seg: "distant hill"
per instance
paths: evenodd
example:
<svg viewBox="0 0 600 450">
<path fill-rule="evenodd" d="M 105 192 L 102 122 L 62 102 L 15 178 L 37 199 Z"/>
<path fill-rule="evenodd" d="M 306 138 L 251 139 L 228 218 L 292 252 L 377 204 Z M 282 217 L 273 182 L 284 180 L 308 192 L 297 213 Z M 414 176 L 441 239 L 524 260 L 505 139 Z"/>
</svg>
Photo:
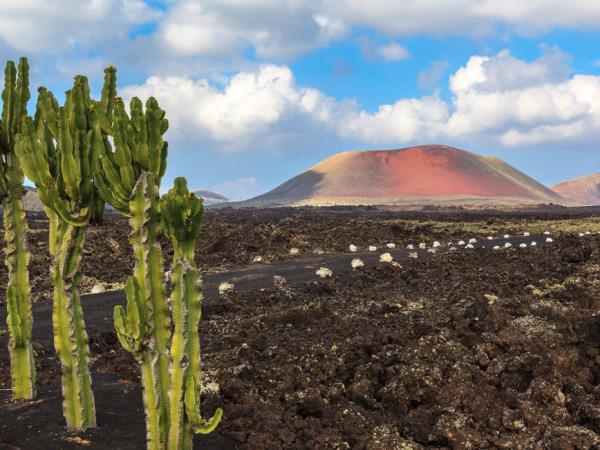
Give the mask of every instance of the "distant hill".
<svg viewBox="0 0 600 450">
<path fill-rule="evenodd" d="M 198 190 L 193 192 L 198 196 L 196 197 L 200 197 L 204 199 L 204 206 L 211 206 L 217 204 L 229 202 L 232 200 L 222 195 L 209 190 Z"/>
<path fill-rule="evenodd" d="M 596 173 L 591 175 L 569 180 L 551 187 L 558 194 L 579 204 L 589 206 L 596 205 L 600 205 L 600 173 Z"/>
<path fill-rule="evenodd" d="M 476 202 L 495 204 L 512 203 L 566 203 L 558 194 L 496 157 L 486 157 L 444 145 L 426 145 L 395 150 L 341 152 L 326 159 L 267 193 L 236 204 L 244 206 L 330 205 L 375 204 L 414 204 L 439 203 L 456 204 Z"/>
<path fill-rule="evenodd" d="M 44 211 L 43 205 L 38 196 L 35 187 L 25 186 L 26 191 L 24 199 L 24 206 L 26 211 Z M 209 206 L 226 202 L 230 202 L 230 199 L 217 193 L 207 190 L 199 190 L 194 193 L 199 197 L 204 198 L 204 205 Z M 107 210 L 111 210 L 113 209 L 110 205 L 106 205 Z"/>
</svg>

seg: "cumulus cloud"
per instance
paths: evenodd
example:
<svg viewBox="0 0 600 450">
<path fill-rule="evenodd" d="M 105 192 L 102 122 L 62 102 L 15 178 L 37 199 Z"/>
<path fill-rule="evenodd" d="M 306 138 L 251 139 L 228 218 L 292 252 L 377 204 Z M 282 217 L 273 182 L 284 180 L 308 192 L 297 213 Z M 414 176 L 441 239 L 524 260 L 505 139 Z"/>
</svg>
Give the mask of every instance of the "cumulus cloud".
<svg viewBox="0 0 600 450">
<path fill-rule="evenodd" d="M 218 88 L 205 79 L 194 81 L 188 78 L 176 77 L 150 77 L 144 84 L 125 87 L 120 93 L 127 98 L 135 96 L 145 98 L 154 95 L 168 112 L 171 125 L 170 136 L 181 143 L 211 143 L 231 152 L 258 144 L 265 145 L 270 141 L 281 145 L 281 137 L 311 128 L 311 123 L 318 123 L 322 131 L 333 118 L 335 110 L 340 110 L 344 107 L 317 90 L 297 86 L 290 69 L 284 66 L 264 65 L 254 72 L 241 72 L 231 78 L 223 89 Z"/>
<path fill-rule="evenodd" d="M 48 1 L 26 0 L 3 0 L 0 4 L 0 38 L 14 49 L 35 54 L 44 52 L 57 53 L 92 44 L 97 48 L 100 43 L 113 42 L 127 39 L 131 27 L 157 20 L 161 17 L 161 13 L 141 0 L 54 0 Z"/>
<path fill-rule="evenodd" d="M 158 39 L 173 51 L 183 55 L 226 53 L 242 51 L 248 46 L 252 46 L 259 56 L 266 58 L 288 58 L 328 43 L 332 40 L 344 36 L 348 30 L 345 24 L 336 18 L 320 12 L 311 1 L 283 0 L 279 1 L 257 0 L 183 0 L 173 6 L 165 20 L 161 23 L 158 33 Z"/>
<path fill-rule="evenodd" d="M 346 23 L 355 26 L 367 26 L 392 36 L 419 34 L 454 35 L 462 35 L 467 34 L 478 35 L 490 33 L 500 26 L 509 28 L 520 34 L 530 34 L 542 32 L 554 28 L 582 28 L 597 29 L 600 25 L 600 3 L 594 0 L 581 0 L 575 4 L 558 0 L 529 0 L 525 2 L 518 0 L 446 0 L 401 2 L 393 0 L 338 0 L 321 2 L 323 10 Z"/>
<path fill-rule="evenodd" d="M 594 134 L 600 133 L 600 77 L 588 75 L 570 75 L 568 67 L 569 56 L 556 49 L 545 48 L 541 58 L 528 62 L 515 57 L 506 50 L 491 56 L 474 55 L 448 78 L 451 98 L 447 101 L 436 94 L 415 98 L 405 98 L 380 106 L 374 111 L 365 110 L 352 100 L 338 101 L 315 89 L 299 86 L 287 66 L 264 65 L 256 70 L 237 73 L 221 89 L 205 79 L 196 80 L 180 77 L 151 77 L 144 84 L 127 87 L 124 91 L 126 98 L 136 94 L 141 97 L 156 96 L 168 112 L 173 128 L 169 137 L 179 144 L 200 143 L 219 150 L 236 151 L 260 147 L 283 151 L 310 146 L 311 139 L 317 141 L 326 136 L 348 139 L 368 145 L 392 146 L 435 141 L 472 143 L 481 141 L 509 146 L 561 145 L 577 142 L 594 142 Z"/>
<path fill-rule="evenodd" d="M 370 29 L 392 38 L 416 35 L 446 36 L 451 35 L 468 35 L 476 37 L 501 32 L 510 32 L 529 35 L 557 28 L 600 29 L 600 4 L 594 0 L 581 0 L 575 5 L 559 0 L 532 0 L 525 2 L 514 0 L 452 0 L 405 2 L 389 0 L 272 0 L 182 0 L 175 3 L 166 11 L 155 35 L 147 44 L 182 58 L 206 56 L 241 54 L 250 47 L 263 59 L 288 59 L 348 36 L 353 29 Z M 400 44 L 392 40 L 389 44 L 371 48 L 368 52 L 373 59 L 398 60 L 408 57 L 408 51 Z"/>
</svg>

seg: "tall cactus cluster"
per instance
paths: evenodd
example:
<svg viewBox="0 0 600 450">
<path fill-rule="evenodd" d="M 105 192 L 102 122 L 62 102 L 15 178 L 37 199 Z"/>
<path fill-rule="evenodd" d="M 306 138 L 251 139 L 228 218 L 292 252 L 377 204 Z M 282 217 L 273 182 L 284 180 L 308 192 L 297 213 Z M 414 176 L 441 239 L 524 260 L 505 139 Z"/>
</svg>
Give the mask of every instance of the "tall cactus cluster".
<svg viewBox="0 0 600 450">
<path fill-rule="evenodd" d="M 98 204 L 102 202 L 94 186 L 91 169 L 92 147 L 92 134 L 95 121 L 87 78 L 83 76 L 76 76 L 72 89 L 67 91 L 65 104 L 61 107 L 51 93 L 40 87 L 34 121 L 27 116 L 22 119 L 22 130 L 18 136 L 15 148 L 27 177 L 35 183 L 50 223 L 49 247 L 52 260 L 51 279 L 54 289 L 53 319 L 55 347 L 61 363 L 62 375 L 63 409 L 68 429 L 77 431 L 96 426 L 96 420 L 92 382 L 89 370 L 89 348 L 78 286 L 81 278 L 80 265 L 86 230 L 90 220 L 97 220 Z"/>
<path fill-rule="evenodd" d="M 202 216 L 202 202 L 189 194 L 184 179 L 177 179 L 176 186 L 161 201 L 159 195 L 160 183 L 166 167 L 167 144 L 163 138 L 169 124 L 154 97 L 147 100 L 144 111 L 141 100 L 135 97 L 131 100 L 129 116 L 121 99 L 115 96 L 113 111 L 103 104 L 96 104 L 96 112 L 99 118 L 94 135 L 94 180 L 102 196 L 117 210 L 129 217 L 131 228 L 130 238 L 135 258 L 134 274 L 126 283 L 127 309 L 120 306 L 115 307 L 114 320 L 118 337 L 123 347 L 133 354 L 140 365 L 144 394 L 148 449 L 192 449 L 192 432 L 209 433 L 218 423 L 222 413 L 219 409 L 214 417 L 207 421 L 201 419 L 199 401 L 199 381 L 200 375 L 198 327 L 200 316 L 200 278 L 194 263 L 194 247 L 199 233 Z M 162 229 L 171 239 L 175 248 L 170 300 L 166 296 L 163 255 L 158 240 Z M 106 81 L 115 77 L 115 70 L 109 67 L 105 74 Z M 106 137 L 102 133 L 112 136 L 112 142 Z"/>
<path fill-rule="evenodd" d="M 31 340 L 32 316 L 28 267 L 30 258 L 27 248 L 27 224 L 23 201 L 24 189 L 23 184 L 24 176 L 15 152 L 15 142 L 21 126 L 21 118 L 27 115 L 27 104 L 30 97 L 28 76 L 29 68 L 26 58 L 20 58 L 18 73 L 13 61 L 7 62 L 5 72 L 5 85 L 2 94 L 3 105 L 0 126 L 0 189 L 4 218 L 6 265 L 8 269 L 8 282 L 6 287 L 7 309 L 7 324 L 10 335 L 9 340 L 9 348 L 11 367 L 12 390 L 14 399 L 33 399 L 36 395 L 36 377 L 34 357 Z"/>
<path fill-rule="evenodd" d="M 203 212 L 202 202 L 188 191 L 185 179 L 177 178 L 173 189 L 160 198 L 160 184 L 166 168 L 167 144 L 163 137 L 169 126 L 164 113 L 154 98 L 149 98 L 144 105 L 140 99 L 132 98 L 127 112 L 122 99 L 116 96 L 116 68 L 107 67 L 100 101 L 92 100 L 87 78 L 77 75 L 62 107 L 49 90 L 40 87 L 34 117 L 27 115 L 27 102 L 29 98 L 27 60 L 21 59 L 18 74 L 13 63 L 7 63 L 0 130 L 0 193 L 3 202 L 9 282 L 7 288 L 7 321 L 10 333 L 10 345 L 13 398 L 33 398 L 35 394 L 35 367 L 31 341 L 32 327 L 25 214 L 22 201 L 24 175 L 35 184 L 50 224 L 49 247 L 52 261 L 50 275 L 54 290 L 53 305 L 54 343 L 62 368 L 63 413 L 69 430 L 80 431 L 96 426 L 95 404 L 89 367 L 89 347 L 79 290 L 81 257 L 88 225 L 101 220 L 105 201 L 129 218 L 135 267 L 126 284 L 127 307 L 117 306 L 114 312 L 115 329 L 122 346 L 132 354 L 140 365 L 149 449 L 191 449 L 193 433 L 209 433 L 217 426 L 223 413 L 219 408 L 211 419 L 203 419 L 200 412 L 200 346 L 198 333 L 201 311 L 201 280 L 194 258 Z M 165 286 L 164 259 L 159 240 L 163 233 L 172 241 L 174 250 L 169 295 Z"/>
</svg>

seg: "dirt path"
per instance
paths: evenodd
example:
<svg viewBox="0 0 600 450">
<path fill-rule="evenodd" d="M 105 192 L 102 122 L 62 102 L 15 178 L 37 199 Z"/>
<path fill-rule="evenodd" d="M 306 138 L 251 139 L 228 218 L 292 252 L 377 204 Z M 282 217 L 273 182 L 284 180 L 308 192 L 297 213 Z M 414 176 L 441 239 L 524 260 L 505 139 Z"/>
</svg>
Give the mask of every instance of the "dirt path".
<svg viewBox="0 0 600 450">
<path fill-rule="evenodd" d="M 223 282 L 233 283 L 236 290 L 245 291 L 273 287 L 273 276 L 282 276 L 290 283 L 298 283 L 317 278 L 315 271 L 321 267 L 329 268 L 333 275 L 352 272 L 351 260 L 359 257 L 368 267 L 379 264 L 379 256 L 383 253 L 389 252 L 396 261 L 406 260 L 411 252 L 416 252 L 419 258 L 433 256 L 427 249 L 410 250 L 403 248 L 386 248 L 371 252 L 342 253 L 313 256 L 302 256 L 269 264 L 258 264 L 240 267 L 229 271 L 208 273 L 203 275 L 203 292 L 205 305 L 218 300 L 218 287 Z M 120 290 L 97 294 L 83 295 L 82 300 L 86 324 L 91 331 L 113 329 L 113 307 L 118 304 L 125 304 L 124 292 Z M 52 342 L 52 302 L 47 301 L 34 304 L 34 320 L 33 339 Z M 503 246 L 508 241 L 516 248 L 522 243 L 536 242 L 538 246 L 549 245 L 545 241 L 548 236 L 540 235 L 526 236 L 514 236 L 507 239 L 481 240 L 473 244 L 474 249 L 469 249 L 459 246 L 457 251 L 475 251 L 481 248 L 491 248 L 496 245 Z M 5 322 L 5 306 L 0 311 L 0 324 Z M 448 245 L 443 245 L 437 248 L 437 252 L 448 252 Z M 0 345 L 6 345 L 1 337 Z"/>
</svg>

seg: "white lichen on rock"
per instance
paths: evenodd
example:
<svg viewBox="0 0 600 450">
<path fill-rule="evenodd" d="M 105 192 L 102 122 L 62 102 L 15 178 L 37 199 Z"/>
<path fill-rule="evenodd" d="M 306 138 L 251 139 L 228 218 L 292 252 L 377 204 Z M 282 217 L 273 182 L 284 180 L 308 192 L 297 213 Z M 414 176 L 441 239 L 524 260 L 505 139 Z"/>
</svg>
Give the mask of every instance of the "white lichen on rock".
<svg viewBox="0 0 600 450">
<path fill-rule="evenodd" d="M 384 253 L 380 255 L 379 260 L 381 262 L 392 262 L 393 260 L 393 256 L 389 253 Z"/>
<path fill-rule="evenodd" d="M 316 275 L 322 278 L 329 277 L 333 276 L 331 275 L 333 274 L 331 269 L 323 267 L 320 267 L 316 272 L 315 271 Z"/>
<path fill-rule="evenodd" d="M 351 262 L 351 267 L 354 269 L 356 269 L 360 267 L 364 267 L 365 264 L 364 263 L 361 259 L 358 258 L 354 258 Z"/>
<path fill-rule="evenodd" d="M 234 284 L 229 282 L 223 282 L 219 284 L 218 291 L 221 296 L 222 295 L 226 293 L 231 292 L 234 290 Z"/>
</svg>

